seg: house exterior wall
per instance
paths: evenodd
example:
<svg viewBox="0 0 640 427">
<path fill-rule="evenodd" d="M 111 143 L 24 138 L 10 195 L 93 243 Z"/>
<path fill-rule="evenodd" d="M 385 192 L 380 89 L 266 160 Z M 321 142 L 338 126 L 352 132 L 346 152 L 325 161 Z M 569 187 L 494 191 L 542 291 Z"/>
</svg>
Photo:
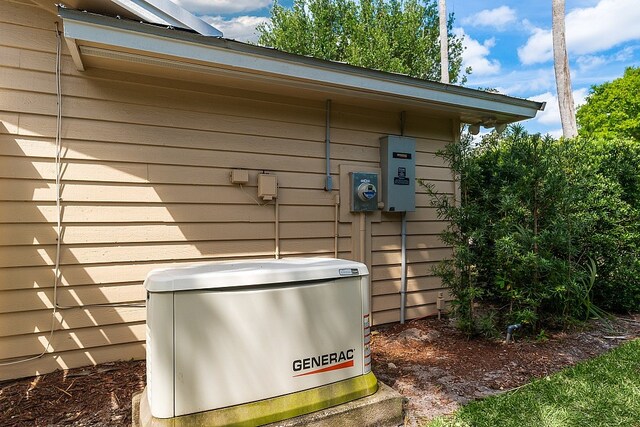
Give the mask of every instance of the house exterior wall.
<svg viewBox="0 0 640 427">
<path fill-rule="evenodd" d="M 32 361 L 0 367 L 0 380 L 109 361 L 144 357 L 145 309 L 130 305 L 144 305 L 145 293 L 142 283 L 149 270 L 178 262 L 273 257 L 275 248 L 274 204 L 259 206 L 256 193 L 257 174 L 265 170 L 278 176 L 281 256 L 334 256 L 335 194 L 348 204 L 349 193 L 340 187 L 340 168 L 351 165 L 379 168 L 379 137 L 400 132 L 399 113 L 334 104 L 331 125 L 331 170 L 335 189 L 331 192 L 324 191 L 325 153 L 325 102 L 277 96 L 99 70 L 77 71 L 63 42 L 62 69 L 62 217 L 63 229 L 58 304 L 71 308 L 59 309 L 53 322 L 55 330 L 47 356 Z M 46 348 L 52 324 L 54 269 L 56 255 L 55 154 L 56 119 L 55 46 L 55 14 L 25 1 L 0 1 L 0 358 L 4 362 L 37 355 Z M 432 275 L 431 267 L 450 253 L 436 235 L 447 225 L 437 219 L 425 193 L 418 189 L 416 212 L 408 213 L 408 274 L 407 319 L 434 314 L 437 292 L 443 292 L 440 280 Z M 400 215 L 379 213 L 368 218 L 364 259 L 371 265 L 373 324 L 399 321 L 400 294 Z M 440 192 L 455 192 L 450 172 L 434 153 L 454 138 L 455 122 L 409 114 L 405 135 L 417 138 L 417 176 L 431 181 Z M 338 256 L 349 259 L 358 256 L 357 217 L 350 214 L 339 223 Z M 229 172 L 235 167 L 249 170 L 250 182 L 242 188 L 229 182 Z M 121 306 L 98 306 L 117 303 Z"/>
</svg>

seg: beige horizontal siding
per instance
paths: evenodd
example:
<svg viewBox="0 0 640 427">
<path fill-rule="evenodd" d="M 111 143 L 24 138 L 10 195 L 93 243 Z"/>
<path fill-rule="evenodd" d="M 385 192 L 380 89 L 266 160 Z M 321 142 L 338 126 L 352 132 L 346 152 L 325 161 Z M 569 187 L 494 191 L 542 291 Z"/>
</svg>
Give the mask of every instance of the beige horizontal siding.
<svg viewBox="0 0 640 427">
<path fill-rule="evenodd" d="M 61 242 L 66 245 L 97 244 L 128 244 L 173 242 L 226 241 L 264 239 L 273 240 L 275 236 L 273 220 L 261 222 L 245 222 L 193 224 L 189 223 L 177 225 L 157 224 L 95 225 L 67 225 Z M 50 225 L 30 224 L 0 224 L 0 245 L 55 245 L 57 238 L 54 228 Z M 333 235 L 334 223 L 314 221 L 301 222 L 281 222 L 280 227 L 280 237 L 285 239 L 304 238 L 321 238 Z M 340 224 L 339 233 L 347 236 L 351 229 L 348 224 Z M 313 226 L 307 227 L 307 222 Z"/>
<path fill-rule="evenodd" d="M 443 288 L 440 278 L 435 276 L 426 276 L 424 277 L 407 279 L 407 288 L 408 292 L 417 292 L 427 290 L 434 290 Z M 400 281 L 393 279 L 389 280 L 379 280 L 372 283 L 372 291 L 373 295 L 386 295 L 395 294 L 399 299 L 400 285 Z"/>
<path fill-rule="evenodd" d="M 99 327 L 77 328 L 70 330 L 56 330 L 52 339 L 51 352 L 56 353 L 66 351 L 99 347 L 141 341 L 145 340 L 145 330 L 146 326 L 144 322 L 120 324 Z M 0 358 L 10 359 L 27 354 L 37 354 L 45 349 L 49 332 L 0 338 Z"/>
<path fill-rule="evenodd" d="M 176 165 L 175 160 L 170 164 L 161 164 L 159 159 L 155 159 L 158 163 L 145 163 L 135 162 L 129 157 L 122 156 L 122 161 L 99 161 L 92 159 L 73 159 L 75 152 L 66 152 L 63 179 L 68 182 L 90 182 L 135 183 L 153 182 L 157 184 L 174 184 L 207 185 L 223 183 L 228 179 L 229 171 L 228 166 L 219 168 L 208 166 L 194 167 L 187 165 Z M 0 144 L 7 140 L 6 146 L 0 148 L 0 178 L 11 178 L 33 180 L 55 180 L 55 166 L 54 159 L 29 157 L 23 147 L 12 147 L 13 155 L 4 156 L 1 152 L 10 150 L 10 136 L 0 134 Z M 280 188 L 322 189 L 321 184 L 325 174 L 316 174 L 308 173 L 302 174 L 289 171 L 281 171 L 278 175 Z M 433 181 L 450 183 L 450 173 L 448 169 L 437 167 L 418 167 L 418 176 L 427 177 Z M 43 148 L 40 143 L 34 152 L 42 156 Z M 51 153 L 55 152 L 54 141 L 51 141 Z M 117 150 L 119 146 L 112 146 L 112 149 Z M 339 182 L 334 189 L 339 190 Z M 23 151 L 18 155 L 17 148 Z M 256 144 L 256 150 L 261 147 Z"/>
<path fill-rule="evenodd" d="M 91 307 L 89 308 L 81 308 L 65 309 L 63 313 L 57 313 L 54 324 L 55 330 L 82 328 L 127 323 L 132 323 L 145 321 L 146 317 L 145 311 L 137 308 L 127 307 Z M 4 313 L 0 315 L 0 336 L 4 337 L 36 333 L 49 332 L 52 324 L 52 317 L 50 308 L 42 308 L 35 310 Z"/>
<path fill-rule="evenodd" d="M 145 293 L 142 283 L 149 271 L 185 262 L 273 257 L 275 249 L 275 204 L 257 201 L 256 175 L 262 171 L 277 174 L 279 186 L 280 253 L 284 256 L 334 256 L 335 194 L 341 194 L 342 203 L 349 203 L 348 189 L 340 189 L 340 164 L 379 167 L 379 137 L 399 133 L 399 113 L 335 103 L 331 120 L 331 169 L 335 191 L 325 192 L 325 106 L 323 102 L 164 79 L 99 70 L 77 71 L 63 43 L 62 70 L 63 105 L 62 216 L 61 263 L 57 302 L 64 307 L 55 314 L 53 339 L 44 358 L 0 368 L 0 380 L 112 360 L 144 357 L 145 310 L 130 305 L 144 305 Z M 56 238 L 55 139 L 56 133 L 55 24 L 60 19 L 42 8 L 6 1 L 0 3 L 0 360 L 35 356 L 47 348 L 52 316 Z M 448 225 L 439 219 L 424 188 L 417 188 L 417 211 L 407 214 L 408 319 L 434 313 L 438 292 L 446 292 L 431 268 L 451 253 L 437 235 Z M 375 325 L 399 320 L 400 215 L 384 213 L 369 226 L 373 316 Z M 407 113 L 406 133 L 417 140 L 417 175 L 433 184 L 441 193 L 455 194 L 450 171 L 436 153 L 452 139 L 452 122 Z M 352 223 L 339 223 L 338 254 L 340 258 L 353 258 Z M 250 182 L 242 187 L 229 183 L 229 172 L 235 167 L 249 170 Z"/>
<path fill-rule="evenodd" d="M 119 360 L 137 360 L 145 358 L 145 345 L 143 340 L 137 340 L 122 344 L 111 344 L 104 346 L 95 347 L 56 353 L 54 358 L 50 354 L 44 357 L 5 367 L 0 370 L 4 378 L 17 378 L 49 373 L 61 369 L 67 369 Z"/>
<path fill-rule="evenodd" d="M 209 204 L 180 204 L 170 205 L 170 210 L 164 205 L 156 205 L 131 203 L 126 205 L 119 204 L 92 203 L 88 204 L 65 204 L 65 225 L 88 223 L 96 224 L 113 223 L 177 223 L 177 218 L 188 218 L 188 223 L 267 222 L 273 223 L 275 211 L 254 204 L 244 205 L 240 209 L 235 205 L 216 205 L 214 210 Z M 7 209 L 0 212 L 0 223 L 55 223 L 57 215 L 55 205 L 51 202 L 42 202 L 33 203 L 27 202 L 3 202 Z M 309 221 L 326 221 L 333 216 L 333 207 L 327 206 L 307 206 L 294 205 L 280 207 L 280 218 L 282 222 L 293 221 L 299 221 L 302 217 Z"/>
<path fill-rule="evenodd" d="M 121 283 L 105 285 L 92 285 L 69 287 L 58 287 L 58 304 L 66 307 L 81 305 L 106 304 L 111 302 L 126 303 L 145 300 L 145 292 L 138 282 L 131 283 Z M 2 301 L 0 301 L 0 313 L 2 314 L 53 308 L 53 291 L 51 287 L 47 289 L 2 290 Z"/>
</svg>

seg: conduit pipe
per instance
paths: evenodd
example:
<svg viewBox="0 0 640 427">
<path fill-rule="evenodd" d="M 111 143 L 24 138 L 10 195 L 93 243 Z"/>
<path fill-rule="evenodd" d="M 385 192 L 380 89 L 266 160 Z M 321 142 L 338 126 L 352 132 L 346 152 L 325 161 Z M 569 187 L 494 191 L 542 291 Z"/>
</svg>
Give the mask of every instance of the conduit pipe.
<svg viewBox="0 0 640 427">
<path fill-rule="evenodd" d="M 401 287 L 400 294 L 401 298 L 400 305 L 400 323 L 404 325 L 406 317 L 406 304 L 407 282 L 406 238 L 406 212 L 402 212 L 401 221 Z M 401 136 L 405 136 L 406 116 L 406 112 L 402 111 L 400 116 L 401 122 Z"/>
<path fill-rule="evenodd" d="M 280 259 L 279 225 L 279 206 L 278 197 L 275 197 L 275 203 L 274 201 L 275 211 L 275 221 L 274 219 L 275 225 L 275 259 Z"/>
<path fill-rule="evenodd" d="M 406 313 L 406 304 L 407 282 L 406 250 L 406 212 L 402 212 L 401 227 L 401 288 L 400 292 L 401 296 L 401 302 L 400 323 L 403 324 L 405 323 Z"/>
<path fill-rule="evenodd" d="M 334 200 L 335 201 L 334 208 L 334 258 L 338 258 L 338 253 L 339 221 L 339 210 L 340 198 L 339 194 L 336 194 Z"/>
<path fill-rule="evenodd" d="M 331 101 L 329 98 L 326 102 L 326 119 L 325 128 L 326 168 L 325 187 L 325 191 L 332 191 L 333 187 L 331 174 L 330 155 L 330 129 L 331 107 Z"/>
<path fill-rule="evenodd" d="M 366 212 L 360 212 L 359 217 L 359 242 L 360 262 L 366 263 L 366 257 L 365 253 L 366 245 L 366 239 L 365 235 L 366 231 Z"/>
</svg>

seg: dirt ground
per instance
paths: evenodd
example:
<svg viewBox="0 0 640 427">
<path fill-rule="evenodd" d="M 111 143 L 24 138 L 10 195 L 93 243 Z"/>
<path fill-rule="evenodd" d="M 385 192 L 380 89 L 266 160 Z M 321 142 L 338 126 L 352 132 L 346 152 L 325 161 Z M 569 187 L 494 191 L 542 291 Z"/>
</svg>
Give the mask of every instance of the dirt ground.
<svg viewBox="0 0 640 427">
<path fill-rule="evenodd" d="M 607 322 L 597 321 L 580 331 L 552 333 L 546 341 L 519 340 L 516 332 L 516 341 L 506 344 L 502 341 L 477 339 L 468 340 L 447 320 L 428 319 L 409 322 L 404 325 L 394 325 L 377 331 L 373 343 L 373 369 L 378 379 L 389 385 L 407 398 L 405 425 L 415 426 L 438 416 L 451 413 L 469 401 L 506 391 L 524 385 L 533 379 L 546 376 L 583 360 L 595 357 L 627 340 L 635 339 L 640 336 L 640 314 Z"/>
<path fill-rule="evenodd" d="M 505 344 L 498 340 L 467 339 L 455 330 L 448 320 L 427 319 L 412 321 L 407 324 L 376 328 L 373 339 L 374 371 L 378 379 L 389 385 L 406 397 L 406 425 L 417 425 L 436 416 L 450 413 L 468 401 L 511 389 L 569 366 L 602 353 L 623 342 L 640 336 L 640 315 L 633 317 L 620 318 L 610 323 L 594 322 L 588 330 L 551 334 L 548 340 L 541 342 L 517 339 L 515 343 Z M 105 363 L 97 366 L 57 372 L 36 377 L 0 383 L 0 426 L 131 426 L 131 399 L 133 394 L 143 389 L 145 382 L 145 365 L 143 361 Z"/>
</svg>

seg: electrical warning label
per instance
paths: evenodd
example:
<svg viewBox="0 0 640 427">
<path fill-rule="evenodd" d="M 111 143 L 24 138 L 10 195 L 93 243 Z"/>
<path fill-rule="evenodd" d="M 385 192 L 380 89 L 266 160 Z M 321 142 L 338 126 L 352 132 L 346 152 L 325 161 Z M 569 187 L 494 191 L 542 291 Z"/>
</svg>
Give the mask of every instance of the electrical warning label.
<svg viewBox="0 0 640 427">
<path fill-rule="evenodd" d="M 397 174 L 397 175 L 394 179 L 394 184 L 397 185 L 410 185 L 410 180 L 406 176 L 406 168 L 404 167 L 398 167 Z"/>
</svg>

